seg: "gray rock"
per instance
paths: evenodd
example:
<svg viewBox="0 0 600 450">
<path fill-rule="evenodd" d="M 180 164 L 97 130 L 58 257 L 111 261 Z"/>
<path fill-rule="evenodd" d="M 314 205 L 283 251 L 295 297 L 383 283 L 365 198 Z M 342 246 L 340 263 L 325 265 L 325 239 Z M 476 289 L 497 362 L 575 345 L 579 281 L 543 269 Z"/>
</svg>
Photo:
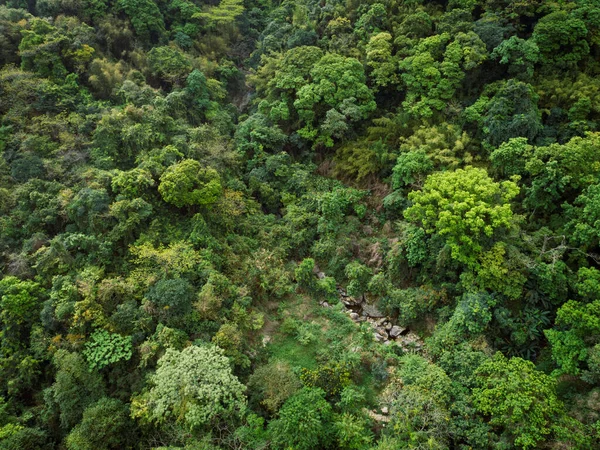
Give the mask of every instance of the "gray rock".
<svg viewBox="0 0 600 450">
<path fill-rule="evenodd" d="M 321 303 L 321 306 L 328 308 L 331 307 L 328 302 L 325 301 Z"/>
<path fill-rule="evenodd" d="M 395 326 L 392 327 L 389 333 L 391 337 L 396 338 L 402 334 L 406 329 L 395 325 Z"/>
<path fill-rule="evenodd" d="M 354 312 L 351 312 L 350 315 L 349 315 L 352 320 L 357 321 L 360 319 L 360 315 Z"/>
<path fill-rule="evenodd" d="M 318 272 L 317 273 L 317 277 L 320 279 L 324 279 L 326 277 L 325 273 L 324 273 L 320 271 Z"/>
<path fill-rule="evenodd" d="M 349 296 L 349 297 L 344 298 L 343 302 L 352 306 L 358 306 L 360 303 L 356 298 L 352 297 Z"/>
<path fill-rule="evenodd" d="M 381 342 L 383 339 L 383 337 L 377 333 L 373 333 L 374 338 L 377 342 Z"/>
<path fill-rule="evenodd" d="M 392 324 L 388 322 L 385 325 L 385 329 L 388 331 L 392 329 Z"/>
<path fill-rule="evenodd" d="M 384 415 L 388 415 L 389 414 L 389 410 L 388 407 L 382 407 L 381 409 L 381 413 Z"/>
<path fill-rule="evenodd" d="M 386 316 L 373 305 L 369 305 L 367 304 L 363 306 L 363 315 L 373 318 L 382 318 Z"/>
</svg>

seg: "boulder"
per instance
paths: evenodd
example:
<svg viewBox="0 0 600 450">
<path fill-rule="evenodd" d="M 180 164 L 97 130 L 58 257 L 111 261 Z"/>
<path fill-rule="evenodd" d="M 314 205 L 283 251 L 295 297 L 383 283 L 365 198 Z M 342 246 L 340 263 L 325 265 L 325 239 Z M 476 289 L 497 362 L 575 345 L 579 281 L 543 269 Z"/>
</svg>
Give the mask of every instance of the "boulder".
<svg viewBox="0 0 600 450">
<path fill-rule="evenodd" d="M 354 312 L 351 312 L 350 315 L 349 315 L 352 320 L 357 321 L 360 319 L 360 315 Z"/>
<path fill-rule="evenodd" d="M 389 332 L 389 334 L 392 338 L 396 338 L 406 331 L 406 329 L 398 326 L 397 325 L 393 325 L 395 326 L 392 326 Z"/>
<path fill-rule="evenodd" d="M 377 309 L 374 305 L 370 305 L 366 304 L 367 305 L 363 305 L 363 315 L 373 318 L 384 318 L 385 316 L 382 312 Z"/>
</svg>

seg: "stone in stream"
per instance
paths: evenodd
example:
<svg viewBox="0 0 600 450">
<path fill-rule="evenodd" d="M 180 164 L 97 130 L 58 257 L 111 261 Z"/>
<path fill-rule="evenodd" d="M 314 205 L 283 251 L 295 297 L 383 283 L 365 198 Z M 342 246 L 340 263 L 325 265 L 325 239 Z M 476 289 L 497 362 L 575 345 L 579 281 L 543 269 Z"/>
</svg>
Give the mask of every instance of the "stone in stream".
<svg viewBox="0 0 600 450">
<path fill-rule="evenodd" d="M 380 311 L 373 305 L 372 305 L 367 304 L 363 306 L 363 315 L 373 318 L 383 318 L 386 316 Z"/>
<path fill-rule="evenodd" d="M 402 334 L 406 329 L 395 325 L 396 326 L 393 326 L 389 332 L 389 334 L 392 338 L 396 338 Z"/>
</svg>

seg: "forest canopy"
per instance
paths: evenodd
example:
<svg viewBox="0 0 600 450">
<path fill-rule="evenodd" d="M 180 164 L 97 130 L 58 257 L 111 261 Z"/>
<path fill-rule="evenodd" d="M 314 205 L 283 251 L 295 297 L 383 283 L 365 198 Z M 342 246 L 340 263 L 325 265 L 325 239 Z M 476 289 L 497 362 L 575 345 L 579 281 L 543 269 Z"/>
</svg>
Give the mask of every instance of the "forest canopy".
<svg viewBox="0 0 600 450">
<path fill-rule="evenodd" d="M 600 3 L 593 0 L 293 0 L 0 0 L 0 450 L 29 449 L 89 450 L 144 449 L 229 450 L 600 449 Z"/>
</svg>

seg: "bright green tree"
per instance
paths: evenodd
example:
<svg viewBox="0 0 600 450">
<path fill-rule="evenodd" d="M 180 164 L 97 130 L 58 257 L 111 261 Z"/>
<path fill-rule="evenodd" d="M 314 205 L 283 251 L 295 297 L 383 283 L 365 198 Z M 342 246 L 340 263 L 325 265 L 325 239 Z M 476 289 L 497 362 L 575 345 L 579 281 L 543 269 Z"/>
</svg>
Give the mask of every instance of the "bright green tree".
<svg viewBox="0 0 600 450">
<path fill-rule="evenodd" d="M 195 205 L 209 205 L 214 203 L 218 198 L 222 190 L 219 174 L 213 168 L 203 168 L 198 161 L 187 159 L 167 168 L 161 177 L 158 189 L 164 201 L 180 207 Z"/>
<path fill-rule="evenodd" d="M 104 329 L 93 333 L 86 344 L 83 354 L 88 362 L 90 370 L 97 369 L 99 370 L 107 366 L 122 360 L 127 360 L 131 358 L 132 354 L 132 344 L 130 336 L 124 337 L 115 333 L 110 333 Z"/>
<path fill-rule="evenodd" d="M 550 434 L 552 426 L 558 414 L 562 413 L 562 404 L 558 399 L 556 393 L 556 381 L 549 376 L 537 370 L 531 362 L 515 357 L 508 359 L 498 352 L 493 359 L 485 362 L 476 370 L 477 386 L 473 391 L 474 404 L 479 411 L 490 416 L 490 424 L 496 427 L 513 442 L 515 446 L 525 449 L 537 447 Z"/>
<path fill-rule="evenodd" d="M 413 191 L 409 195 L 412 205 L 406 209 L 404 214 L 407 219 L 416 222 L 420 222 L 427 233 L 436 233 L 443 237 L 450 248 L 453 258 L 470 266 L 477 266 L 477 256 L 483 251 L 482 240 L 493 236 L 494 232 L 500 228 L 510 227 L 513 217 L 510 202 L 520 191 L 515 182 L 509 181 L 498 183 L 492 180 L 484 169 L 468 167 L 451 172 L 437 172 L 428 177 L 421 191 Z"/>
</svg>

